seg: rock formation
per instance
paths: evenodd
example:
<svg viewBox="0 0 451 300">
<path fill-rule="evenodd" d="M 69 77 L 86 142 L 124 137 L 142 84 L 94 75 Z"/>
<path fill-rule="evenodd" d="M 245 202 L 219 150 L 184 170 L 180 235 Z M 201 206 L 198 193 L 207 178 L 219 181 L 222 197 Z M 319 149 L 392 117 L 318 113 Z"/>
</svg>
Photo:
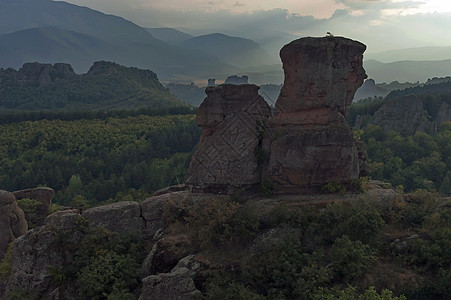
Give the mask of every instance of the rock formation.
<svg viewBox="0 0 451 300">
<path fill-rule="evenodd" d="M 157 275 L 152 275 L 147 277 L 142 280 L 143 284 L 142 293 L 139 300 L 149 300 L 172 299 L 184 299 L 189 300 L 202 299 L 203 297 L 201 292 L 196 287 L 192 278 L 197 272 L 200 267 L 199 263 L 192 260 L 195 255 L 190 255 L 180 260 L 176 266 L 172 269 L 170 273 L 161 273 Z"/>
<path fill-rule="evenodd" d="M 362 64 L 363 54 L 366 46 L 358 42 L 340 37 L 327 37 L 323 38 L 304 38 L 296 40 L 283 47 L 280 53 L 285 74 L 285 81 L 276 104 L 274 116 L 268 121 L 263 147 L 270 157 L 264 169 L 265 175 L 275 183 L 275 193 L 295 193 L 330 182 L 345 183 L 358 178 L 360 172 L 359 155 L 351 130 L 345 120 L 346 107 L 351 104 L 356 90 L 366 77 Z"/>
<path fill-rule="evenodd" d="M 19 200 L 26 198 L 33 199 L 38 201 L 42 203 L 40 207 L 38 207 L 38 213 L 42 214 L 46 214 L 51 204 L 51 200 L 54 194 L 54 190 L 50 188 L 42 187 L 37 187 L 39 188 L 34 188 L 16 191 L 12 192 L 12 193 L 18 201 Z"/>
<path fill-rule="evenodd" d="M 436 122 L 428 120 L 428 115 L 423 106 L 422 100 L 415 95 L 408 95 L 386 101 L 377 112 L 376 111 L 372 119 L 369 123 L 370 124 L 378 125 L 385 130 L 393 130 L 405 134 L 413 134 L 416 132 L 425 132 L 429 134 L 435 134 L 437 130 L 437 126 Z M 445 106 L 440 106 L 444 113 L 446 113 Z"/>
<path fill-rule="evenodd" d="M 207 97 L 199 108 L 197 118 L 198 125 L 204 128 L 199 147 L 191 162 L 186 182 L 194 191 L 232 194 L 237 188 L 256 186 L 264 177 L 275 183 L 275 193 L 295 193 L 330 182 L 347 183 L 358 178 L 360 173 L 367 175 L 367 166 L 364 162 L 365 155 L 357 147 L 351 130 L 345 120 L 346 107 L 351 104 L 356 90 L 367 76 L 362 66 L 363 53 L 367 47 L 356 41 L 340 37 L 330 37 L 321 38 L 304 38 L 296 40 L 283 47 L 280 53 L 285 74 L 285 81 L 275 106 L 274 116 L 270 117 L 269 109 L 257 94 L 258 87 L 251 85 L 224 85 L 206 88 Z"/>
<path fill-rule="evenodd" d="M 15 198 L 13 194 L 3 190 L 0 190 L 0 261 L 3 257 L 10 243 L 20 236 L 26 233 L 28 229 L 27 223 L 23 212 L 18 206 Z"/>
<path fill-rule="evenodd" d="M 205 92 L 208 96 L 198 109 L 197 118 L 197 124 L 205 129 L 201 138 L 198 150 L 194 155 L 190 165 L 186 182 L 195 191 L 221 193 L 232 193 L 236 189 L 258 185 L 260 181 L 260 174 L 259 165 L 256 157 L 256 153 L 261 142 L 264 121 L 270 116 L 270 107 L 258 93 L 259 86 L 253 85 L 235 85 L 225 84 L 217 87 L 207 87 Z"/>
<path fill-rule="evenodd" d="M 236 84 L 234 85 L 248 84 L 248 76 L 244 75 L 240 77 L 241 76 L 234 75 L 232 76 L 228 76 L 225 81 L 224 83 L 227 84 Z"/>
<path fill-rule="evenodd" d="M 71 64 L 57 63 L 53 65 L 49 64 L 33 63 L 25 63 L 19 71 L 17 72 L 16 77 L 17 84 L 23 86 L 37 86 L 41 87 L 47 85 L 52 82 L 55 78 L 66 79 L 72 78 L 77 76 L 74 72 Z"/>
</svg>

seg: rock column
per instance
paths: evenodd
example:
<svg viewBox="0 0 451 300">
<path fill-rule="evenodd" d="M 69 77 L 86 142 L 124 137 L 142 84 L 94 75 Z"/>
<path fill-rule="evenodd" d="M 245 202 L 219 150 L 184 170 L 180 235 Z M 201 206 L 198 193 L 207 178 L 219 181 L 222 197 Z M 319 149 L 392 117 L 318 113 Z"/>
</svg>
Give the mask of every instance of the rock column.
<svg viewBox="0 0 451 300">
<path fill-rule="evenodd" d="M 355 92 L 362 84 L 366 76 L 365 71 L 362 66 L 363 53 L 367 47 L 363 43 L 340 37 L 313 38 L 309 37 L 296 40 L 284 46 L 280 51 L 285 77 L 285 81 L 275 107 L 275 113 L 268 123 L 263 144 L 265 152 L 269 154 L 264 170 L 263 176 L 267 176 L 274 182 L 275 192 L 280 194 L 301 192 L 331 182 L 346 183 L 359 177 L 359 156 L 352 132 L 345 120 L 346 107 L 351 104 Z"/>
</svg>

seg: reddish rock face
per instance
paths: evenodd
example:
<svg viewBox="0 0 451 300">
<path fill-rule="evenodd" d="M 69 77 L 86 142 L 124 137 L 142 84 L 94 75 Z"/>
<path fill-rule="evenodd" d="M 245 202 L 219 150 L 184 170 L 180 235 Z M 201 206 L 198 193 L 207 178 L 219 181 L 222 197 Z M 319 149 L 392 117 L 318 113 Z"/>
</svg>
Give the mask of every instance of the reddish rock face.
<svg viewBox="0 0 451 300">
<path fill-rule="evenodd" d="M 297 193 L 331 182 L 346 183 L 359 177 L 363 155 L 357 148 L 351 131 L 344 118 L 346 107 L 351 104 L 355 92 L 366 77 L 362 64 L 363 53 L 366 46 L 358 42 L 340 37 L 308 38 L 296 40 L 284 46 L 280 53 L 285 74 L 285 81 L 275 107 L 275 114 L 268 122 L 263 145 L 264 151 L 270 155 L 263 169 L 266 176 L 273 180 L 276 194 Z"/>
<path fill-rule="evenodd" d="M 26 233 L 28 229 L 28 226 L 23 212 L 18 206 L 15 198 L 13 194 L 3 190 L 0 190 L 0 259 L 2 259 L 8 247 L 9 243 L 13 241 L 20 236 Z"/>
<path fill-rule="evenodd" d="M 270 107 L 258 93 L 259 87 L 251 84 L 241 85 L 224 84 L 217 87 L 209 87 L 205 90 L 208 96 L 198 109 L 197 124 L 204 128 L 198 150 L 194 155 L 189 168 L 186 183 L 195 191 L 231 194 L 239 188 L 260 184 L 260 172 L 256 152 L 262 138 L 262 130 L 264 122 L 270 115 Z"/>
<path fill-rule="evenodd" d="M 366 75 L 362 65 L 363 53 L 367 47 L 363 43 L 340 37 L 333 37 L 315 38 L 309 37 L 296 40 L 284 46 L 280 51 L 285 77 L 284 85 L 277 101 L 275 115 L 322 108 L 337 110 L 344 113 L 346 106 L 351 104 L 355 91 L 362 85 Z"/>
</svg>

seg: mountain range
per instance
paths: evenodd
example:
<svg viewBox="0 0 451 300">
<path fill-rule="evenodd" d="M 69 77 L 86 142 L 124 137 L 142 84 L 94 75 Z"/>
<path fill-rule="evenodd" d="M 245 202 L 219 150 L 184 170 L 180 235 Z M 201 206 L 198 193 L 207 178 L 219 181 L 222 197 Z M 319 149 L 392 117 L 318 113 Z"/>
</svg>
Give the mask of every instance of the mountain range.
<svg viewBox="0 0 451 300">
<path fill-rule="evenodd" d="M 27 62 L 56 63 L 61 62 L 71 64 L 77 73 L 86 73 L 94 61 L 104 60 L 117 62 L 122 65 L 152 70 L 157 73 L 160 79 L 167 82 L 189 83 L 193 81 L 205 81 L 209 78 L 215 78 L 220 81 L 230 75 L 248 75 L 251 83 L 261 84 L 270 83 L 280 83 L 284 80 L 281 65 L 275 49 L 280 49 L 288 38 L 297 38 L 286 33 L 281 33 L 277 36 L 268 29 L 266 35 L 264 28 L 257 29 L 251 28 L 255 34 L 252 40 L 219 32 L 198 34 L 192 30 L 181 31 L 173 28 L 143 28 L 121 17 L 106 14 L 92 9 L 71 4 L 62 1 L 42 0 L 0 0 L 0 68 L 11 67 L 17 69 Z M 451 57 L 451 47 L 423 47 L 369 54 L 365 55 L 365 67 L 369 76 L 377 82 L 406 81 L 425 81 L 429 78 L 450 75 Z"/>
</svg>

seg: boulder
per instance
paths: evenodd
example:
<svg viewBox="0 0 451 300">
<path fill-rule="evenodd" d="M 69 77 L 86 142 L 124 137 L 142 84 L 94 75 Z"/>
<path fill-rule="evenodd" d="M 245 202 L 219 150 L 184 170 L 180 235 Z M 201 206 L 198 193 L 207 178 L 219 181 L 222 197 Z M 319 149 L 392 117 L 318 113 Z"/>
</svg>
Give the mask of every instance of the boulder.
<svg viewBox="0 0 451 300">
<path fill-rule="evenodd" d="M 124 201 L 101 206 L 88 209 L 83 212 L 82 216 L 89 221 L 90 226 L 100 226 L 110 231 L 122 234 L 141 235 L 145 226 L 143 217 L 141 215 L 141 208 L 139 203 L 131 201 Z"/>
<path fill-rule="evenodd" d="M 178 261 L 180 262 L 172 269 L 170 273 L 162 273 L 155 275 L 148 276 L 142 280 L 143 285 L 141 297 L 138 299 L 143 300 L 173 300 L 171 299 L 186 300 L 203 299 L 201 292 L 196 287 L 192 277 L 196 275 L 200 268 L 200 264 L 193 260 L 194 255 L 190 255 Z"/>
<path fill-rule="evenodd" d="M 24 213 L 18 206 L 15 198 L 13 194 L 4 190 L 0 190 L 0 261 L 4 256 L 5 252 L 7 249 L 10 243 L 27 232 L 28 228 Z"/>
<path fill-rule="evenodd" d="M 190 191 L 180 191 L 178 192 L 174 192 L 150 197 L 144 200 L 141 205 L 142 216 L 145 222 L 145 226 L 144 235 L 147 238 L 153 238 L 156 233 L 166 227 L 167 223 L 166 217 L 164 213 L 165 208 L 169 205 L 177 205 L 185 200 L 190 200 L 191 196 Z"/>
<path fill-rule="evenodd" d="M 63 266 L 64 260 L 60 253 L 57 249 L 55 244 L 57 237 L 53 229 L 43 226 L 31 230 L 26 234 L 16 239 L 13 245 L 11 260 L 11 272 L 6 289 L 6 293 L 13 291 L 18 288 L 25 289 L 33 289 L 37 294 L 41 296 L 48 290 L 51 283 L 51 278 L 48 274 L 48 268 L 52 266 Z M 44 297 L 40 297 L 42 300 Z"/>
<path fill-rule="evenodd" d="M 79 209 L 72 209 L 70 210 L 66 210 L 58 211 L 50 215 L 45 218 L 44 223 L 47 226 L 65 230 L 70 229 L 75 229 L 77 225 L 76 220 L 81 216 L 78 210 Z"/>
<path fill-rule="evenodd" d="M 54 194 L 54 190 L 50 188 L 44 187 L 37 187 L 39 188 L 34 188 L 21 190 L 12 192 L 16 199 L 19 200 L 25 198 L 33 199 L 38 201 L 42 204 L 38 209 L 38 213 L 45 214 L 47 214 L 50 206 L 51 204 L 51 200 Z"/>
<path fill-rule="evenodd" d="M 186 183 L 194 192 L 209 192 L 217 194 L 231 194 L 238 189 L 251 187 L 260 184 L 260 173 L 259 162 L 256 156 L 261 143 L 265 120 L 271 115 L 270 107 L 258 93 L 259 87 L 251 84 L 238 85 L 224 84 L 216 87 L 207 87 L 205 92 L 208 96 L 199 107 L 196 120 L 198 125 L 204 128 L 198 149 L 194 155 L 189 167 Z"/>
</svg>

